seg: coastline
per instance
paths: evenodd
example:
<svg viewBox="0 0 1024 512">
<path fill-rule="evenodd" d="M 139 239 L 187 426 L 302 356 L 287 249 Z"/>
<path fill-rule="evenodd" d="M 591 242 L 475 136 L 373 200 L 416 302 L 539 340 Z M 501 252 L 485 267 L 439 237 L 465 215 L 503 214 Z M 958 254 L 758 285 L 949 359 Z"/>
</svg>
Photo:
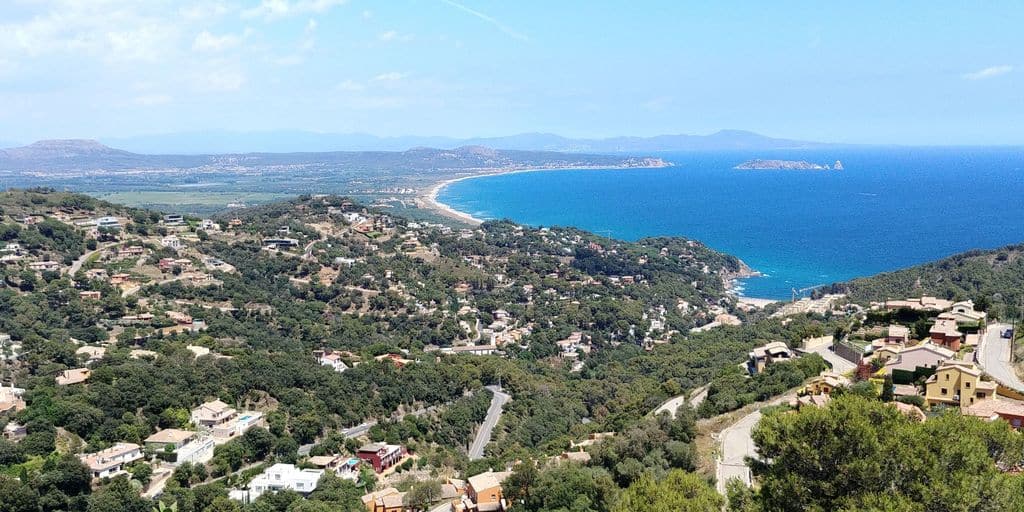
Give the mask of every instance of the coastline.
<svg viewBox="0 0 1024 512">
<path fill-rule="evenodd" d="M 437 197 L 442 189 L 454 183 L 465 180 L 493 176 L 535 172 L 555 171 L 578 170 L 582 171 L 593 170 L 615 170 L 648 169 L 671 167 L 674 165 L 666 161 L 665 165 L 627 166 L 591 166 L 548 168 L 493 169 L 474 174 L 449 178 L 436 183 L 424 192 L 417 196 L 417 203 L 422 207 L 431 209 L 443 216 L 474 226 L 481 225 L 485 221 L 468 213 L 460 211 L 438 200 Z"/>
<path fill-rule="evenodd" d="M 417 203 L 422 207 L 430 209 L 446 217 L 476 227 L 485 221 L 468 213 L 458 210 L 447 204 L 440 201 L 437 197 L 444 188 L 454 183 L 465 180 L 491 176 L 533 172 L 576 170 L 614 170 L 643 169 L 671 167 L 672 163 L 664 166 L 590 167 L 539 168 L 493 170 L 445 179 L 434 184 L 424 192 L 417 196 Z M 742 289 L 736 290 L 739 279 L 762 276 L 761 272 L 752 269 L 741 261 L 742 267 L 740 271 L 723 279 L 727 293 L 734 296 L 739 304 L 744 304 L 751 307 L 762 308 L 770 304 L 781 302 L 780 300 L 744 296 Z"/>
</svg>

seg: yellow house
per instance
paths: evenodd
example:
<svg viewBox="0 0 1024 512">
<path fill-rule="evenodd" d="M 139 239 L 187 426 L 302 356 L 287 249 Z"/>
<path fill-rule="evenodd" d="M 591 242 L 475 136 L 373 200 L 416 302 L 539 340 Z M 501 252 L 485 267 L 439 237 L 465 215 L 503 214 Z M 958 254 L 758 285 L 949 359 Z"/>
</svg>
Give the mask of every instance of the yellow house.
<svg viewBox="0 0 1024 512">
<path fill-rule="evenodd" d="M 994 397 L 998 385 L 994 382 L 981 380 L 981 371 L 971 362 L 950 360 L 939 366 L 936 371 L 926 382 L 926 403 L 930 406 L 938 404 L 957 405 L 964 407 L 968 407 L 982 401 Z"/>
<path fill-rule="evenodd" d="M 899 355 L 903 347 L 899 345 L 891 344 L 886 344 L 874 352 L 874 357 L 881 361 L 883 363 L 885 363 Z"/>
<path fill-rule="evenodd" d="M 808 394 L 812 395 L 831 394 L 835 388 L 849 386 L 849 379 L 837 373 L 828 371 L 824 371 L 819 375 L 811 379 L 808 383 L 805 389 Z"/>
</svg>

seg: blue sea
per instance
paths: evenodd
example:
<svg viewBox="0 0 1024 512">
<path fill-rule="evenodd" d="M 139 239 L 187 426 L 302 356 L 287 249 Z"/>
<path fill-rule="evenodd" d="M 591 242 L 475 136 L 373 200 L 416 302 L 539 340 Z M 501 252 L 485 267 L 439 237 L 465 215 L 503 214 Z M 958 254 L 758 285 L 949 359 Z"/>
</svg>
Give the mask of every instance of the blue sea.
<svg viewBox="0 0 1024 512">
<path fill-rule="evenodd" d="M 628 240 L 657 235 L 674 235 L 695 239 L 740 258 L 765 276 L 746 280 L 740 285 L 745 296 L 782 299 L 790 297 L 791 291 L 894 270 L 976 248 L 993 248 L 1024 241 L 1024 148 L 901 148 L 808 150 L 688 152 L 657 154 L 675 165 L 669 168 L 617 170 L 561 170 L 500 175 L 458 181 L 440 191 L 439 201 L 483 219 L 506 218 L 532 226 L 575 226 L 606 236 Z M 740 171 L 732 167 L 753 158 L 803 160 L 826 165 L 841 159 L 844 171 Z"/>
</svg>

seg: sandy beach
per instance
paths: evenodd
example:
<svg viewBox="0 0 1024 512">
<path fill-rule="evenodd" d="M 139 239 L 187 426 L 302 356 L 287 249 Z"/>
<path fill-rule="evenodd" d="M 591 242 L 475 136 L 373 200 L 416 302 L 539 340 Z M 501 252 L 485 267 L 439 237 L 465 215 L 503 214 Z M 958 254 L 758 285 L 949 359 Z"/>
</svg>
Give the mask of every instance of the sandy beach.
<svg viewBox="0 0 1024 512">
<path fill-rule="evenodd" d="M 482 224 L 484 221 L 464 212 L 455 209 L 437 199 L 439 192 L 445 187 L 453 183 L 464 180 L 490 176 L 535 172 L 574 170 L 624 170 L 669 167 L 673 164 L 667 163 L 661 166 L 633 166 L 619 167 L 609 166 L 549 168 L 538 168 L 491 170 L 485 171 L 475 174 L 446 179 L 435 184 L 424 193 L 418 196 L 417 200 L 421 207 L 432 209 L 446 217 L 475 226 Z"/>
<path fill-rule="evenodd" d="M 465 176 L 450 179 L 442 181 L 436 184 L 418 198 L 423 207 L 432 209 L 445 216 L 475 226 L 482 224 L 482 220 L 476 218 L 469 214 L 457 210 L 437 200 L 437 196 L 441 189 L 451 184 L 463 180 L 483 176 L 498 174 L 497 173 L 484 174 Z"/>
</svg>

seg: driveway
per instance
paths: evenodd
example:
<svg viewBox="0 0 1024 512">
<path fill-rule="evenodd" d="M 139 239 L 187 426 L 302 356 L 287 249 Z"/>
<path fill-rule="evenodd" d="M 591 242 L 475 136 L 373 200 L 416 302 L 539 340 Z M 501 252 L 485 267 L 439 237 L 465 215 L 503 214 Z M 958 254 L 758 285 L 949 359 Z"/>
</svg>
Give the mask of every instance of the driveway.
<svg viewBox="0 0 1024 512">
<path fill-rule="evenodd" d="M 811 352 L 821 355 L 832 367 L 833 371 L 842 374 L 856 369 L 856 364 L 841 357 L 831 350 L 832 346 L 831 344 L 814 349 Z"/>
<path fill-rule="evenodd" d="M 999 383 L 1020 392 L 1024 392 L 1024 383 L 1017 375 L 1011 362 L 1010 341 L 1000 337 L 1001 332 L 1009 328 L 1009 324 L 995 323 L 989 325 L 979 343 L 977 359 L 979 364 L 983 370 Z"/>
<path fill-rule="evenodd" d="M 748 488 L 753 483 L 750 469 L 746 463 L 746 457 L 757 457 L 756 447 L 751 437 L 752 431 L 762 417 L 761 408 L 787 402 L 796 396 L 795 392 L 790 392 L 761 405 L 758 409 L 742 418 L 732 425 L 723 430 L 719 435 L 720 451 L 716 466 L 716 487 L 721 494 L 725 495 L 726 485 L 731 478 L 739 478 Z"/>
<path fill-rule="evenodd" d="M 763 416 L 759 409 L 741 418 L 738 422 L 723 430 L 720 436 L 720 455 L 716 465 L 717 490 L 724 495 L 726 491 L 726 484 L 730 479 L 739 478 L 748 488 L 752 482 L 750 468 L 746 465 L 745 456 L 756 456 L 756 448 L 751 437 L 752 430 Z"/>
</svg>

